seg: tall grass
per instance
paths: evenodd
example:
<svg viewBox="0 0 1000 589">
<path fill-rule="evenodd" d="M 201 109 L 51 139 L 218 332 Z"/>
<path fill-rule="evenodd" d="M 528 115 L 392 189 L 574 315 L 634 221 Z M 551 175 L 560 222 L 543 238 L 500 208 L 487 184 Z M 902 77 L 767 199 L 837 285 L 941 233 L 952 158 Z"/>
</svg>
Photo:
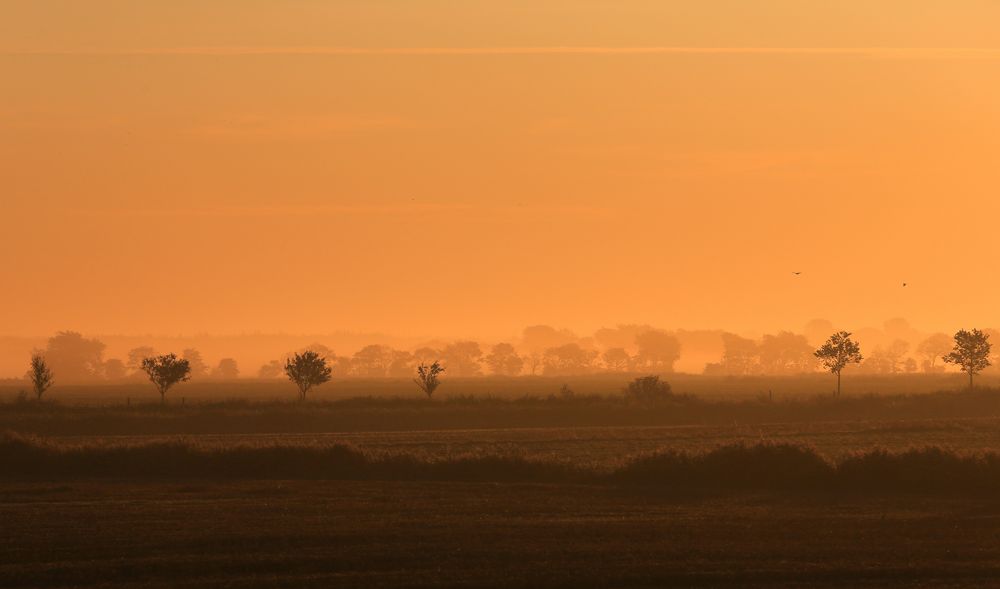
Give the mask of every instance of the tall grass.
<svg viewBox="0 0 1000 589">
<path fill-rule="evenodd" d="M 225 447 L 206 447 L 180 442 L 121 444 L 65 444 L 7 432 L 0 437 L 0 480 L 105 478 L 146 479 L 306 479 L 517 482 L 528 483 L 589 483 L 719 492 L 751 490 L 793 491 L 990 493 L 1000 491 L 1000 456 L 993 453 L 960 453 L 933 447 L 897 452 L 878 450 L 857 453 L 836 461 L 826 460 L 809 447 L 787 444 L 726 445 L 701 453 L 662 452 L 627 460 L 609 473 L 555 460 L 538 460 L 514 453 L 502 454 L 480 453 L 444 458 L 429 458 L 411 454 L 366 452 L 347 445 L 309 446 L 282 444 L 241 444 Z"/>
<path fill-rule="evenodd" d="M 981 390 L 974 392 L 943 392 L 926 394 L 844 397 L 819 396 L 772 400 L 767 397 L 739 400 L 713 400 L 679 394 L 662 400 L 638 401 L 620 396 L 580 395 L 565 397 L 556 395 L 509 398 L 461 396 L 430 400 L 424 398 L 360 397 L 337 401 L 289 402 L 237 400 L 170 403 L 164 407 L 158 403 L 91 405 L 73 405 L 54 402 L 0 403 L 0 429 L 47 435 L 130 435 L 297 433 L 539 427 L 702 425 L 875 420 L 954 419 L 1000 416 L 1000 390 Z"/>
</svg>

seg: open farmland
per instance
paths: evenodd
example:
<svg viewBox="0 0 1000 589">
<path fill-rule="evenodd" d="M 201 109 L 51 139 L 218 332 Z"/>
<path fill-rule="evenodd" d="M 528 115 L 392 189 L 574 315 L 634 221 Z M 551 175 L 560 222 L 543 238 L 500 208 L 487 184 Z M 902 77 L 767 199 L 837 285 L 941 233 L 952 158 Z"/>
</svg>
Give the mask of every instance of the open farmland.
<svg viewBox="0 0 1000 589">
<path fill-rule="evenodd" d="M 478 586 L 487 587 L 662 586 L 879 587 L 894 584 L 902 586 L 982 587 L 992 584 L 1000 572 L 1000 543 L 996 534 L 1000 503 L 994 498 L 788 496 L 770 494 L 682 497 L 646 491 L 574 485 L 277 481 L 223 483 L 137 482 L 0 484 L 0 519 L 5 523 L 0 550 L 0 584 L 6 587 L 114 586 L 119 587 L 307 587 Z"/>
<path fill-rule="evenodd" d="M 710 426 L 517 428 L 501 429 L 473 429 L 293 434 L 239 434 L 80 436 L 56 436 L 60 443 L 84 445 L 125 446 L 155 442 L 179 442 L 209 449 L 225 448 L 237 445 L 262 446 L 327 447 L 345 443 L 361 450 L 382 453 L 402 452 L 428 458 L 442 458 L 489 453 L 514 454 L 534 459 L 565 461 L 580 465 L 610 468 L 633 456 L 668 450 L 699 452 L 734 443 L 788 443 L 811 447 L 825 457 L 835 459 L 854 452 L 880 448 L 897 451 L 916 447 L 933 446 L 962 451 L 1000 451 L 1000 418 L 955 420 L 924 420 L 881 422 L 837 422 Z"/>
</svg>

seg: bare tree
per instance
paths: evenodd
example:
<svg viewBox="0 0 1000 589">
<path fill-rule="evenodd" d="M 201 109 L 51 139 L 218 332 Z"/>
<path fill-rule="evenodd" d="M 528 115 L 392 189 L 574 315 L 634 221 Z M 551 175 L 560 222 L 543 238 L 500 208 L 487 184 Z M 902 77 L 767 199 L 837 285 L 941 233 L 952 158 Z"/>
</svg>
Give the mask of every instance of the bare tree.
<svg viewBox="0 0 1000 589">
<path fill-rule="evenodd" d="M 307 393 L 312 387 L 322 385 L 330 380 L 332 373 L 332 369 L 327 363 L 326 358 L 321 356 L 315 351 L 307 350 L 301 353 L 297 353 L 286 361 L 285 372 L 289 379 L 299 388 L 299 402 L 304 401 Z"/>
<path fill-rule="evenodd" d="M 971 331 L 963 330 L 958 331 L 954 337 L 954 350 L 941 358 L 945 363 L 956 364 L 969 375 L 969 389 L 973 389 L 973 376 L 991 365 L 989 358 L 992 345 L 989 341 L 989 335 L 977 329 L 972 329 Z"/>
<path fill-rule="evenodd" d="M 40 401 L 45 391 L 53 385 L 53 375 L 43 356 L 39 354 L 34 354 L 31 358 L 29 375 L 32 383 L 36 398 Z"/>
<path fill-rule="evenodd" d="M 417 368 L 417 378 L 413 380 L 417 385 L 430 399 L 440 384 L 439 375 L 445 371 L 445 368 L 441 366 L 439 362 L 435 362 L 429 365 L 421 363 Z"/>
<path fill-rule="evenodd" d="M 841 371 L 849 364 L 858 364 L 864 359 L 860 352 L 860 346 L 850 338 L 851 334 L 845 331 L 841 331 L 832 335 L 819 349 L 814 352 L 815 357 L 819 359 L 827 370 L 837 375 L 837 397 L 841 395 Z"/>
<path fill-rule="evenodd" d="M 187 359 L 178 358 L 174 353 L 146 358 L 142 360 L 141 367 L 156 387 L 161 396 L 161 404 L 165 403 L 165 393 L 175 384 L 186 381 L 190 378 L 190 364 Z"/>
</svg>

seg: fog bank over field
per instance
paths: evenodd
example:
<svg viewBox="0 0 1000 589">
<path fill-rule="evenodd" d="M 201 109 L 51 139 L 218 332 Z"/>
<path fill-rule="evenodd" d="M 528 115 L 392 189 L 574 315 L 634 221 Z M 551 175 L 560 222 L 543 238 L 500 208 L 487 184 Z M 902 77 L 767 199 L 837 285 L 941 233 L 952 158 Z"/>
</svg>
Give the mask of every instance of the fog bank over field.
<svg viewBox="0 0 1000 589">
<path fill-rule="evenodd" d="M 0 378 L 22 379 L 33 350 L 48 356 L 61 383 L 123 380 L 138 377 L 137 363 L 145 355 L 169 353 L 192 358 L 194 378 L 280 378 L 284 358 L 297 351 L 314 349 L 332 361 L 335 377 L 409 377 L 418 363 L 440 360 L 446 365 L 449 377 L 589 374 L 603 372 L 685 373 L 742 376 L 758 374 L 801 374 L 821 370 L 812 353 L 833 332 L 846 328 L 860 344 L 866 361 L 844 373 L 888 374 L 945 371 L 940 356 L 950 350 L 951 333 L 926 331 L 902 318 L 891 318 L 876 326 L 845 327 L 820 318 L 793 329 L 776 329 L 766 333 L 733 332 L 722 329 L 673 329 L 646 324 L 622 324 L 585 333 L 548 325 L 536 325 L 511 330 L 508 336 L 421 337 L 376 333 L 289 334 L 107 335 L 68 331 L 34 337 L 0 336 Z"/>
</svg>

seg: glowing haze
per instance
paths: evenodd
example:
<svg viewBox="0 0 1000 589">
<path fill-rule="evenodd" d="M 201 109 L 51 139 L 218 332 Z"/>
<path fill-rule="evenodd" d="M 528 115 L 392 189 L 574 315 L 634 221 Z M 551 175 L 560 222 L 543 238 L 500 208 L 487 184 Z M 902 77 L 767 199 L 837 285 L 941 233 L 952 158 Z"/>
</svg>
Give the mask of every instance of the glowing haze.
<svg viewBox="0 0 1000 589">
<path fill-rule="evenodd" d="M 986 0 L 815 0 L 507 0 L 502 2 L 258 0 L 6 0 L 0 7 L 0 264 L 4 275 L 0 333 L 36 336 L 67 328 L 96 333 L 194 333 L 378 331 L 403 335 L 506 335 L 538 322 L 585 331 L 618 323 L 771 331 L 822 316 L 848 328 L 903 315 L 927 330 L 999 324 L 995 265 L 1000 183 L 1000 3 Z"/>
</svg>

